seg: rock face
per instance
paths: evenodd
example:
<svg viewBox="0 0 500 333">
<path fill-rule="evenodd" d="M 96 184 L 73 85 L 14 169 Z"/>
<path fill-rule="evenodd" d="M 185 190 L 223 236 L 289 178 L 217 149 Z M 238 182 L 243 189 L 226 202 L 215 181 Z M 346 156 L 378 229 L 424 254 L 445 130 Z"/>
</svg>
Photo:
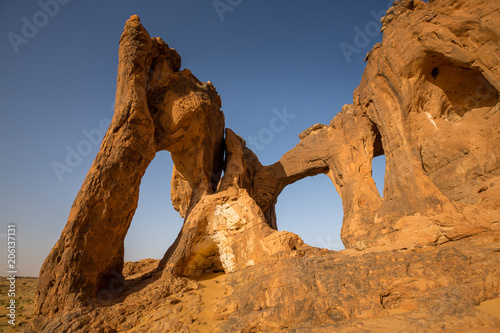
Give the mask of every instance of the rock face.
<svg viewBox="0 0 500 333">
<path fill-rule="evenodd" d="M 473 306 L 479 304 L 482 300 L 498 297 L 500 269 L 499 241 L 498 234 L 472 242 L 467 240 L 448 243 L 440 247 L 416 248 L 409 250 L 381 250 L 361 252 L 354 250 L 336 252 L 317 249 L 280 254 L 271 261 L 229 275 L 226 279 L 228 294 L 215 308 L 216 318 L 221 320 L 219 325 L 221 332 L 426 332 L 498 332 L 500 321 L 483 313 Z"/>
<path fill-rule="evenodd" d="M 407 0 L 396 2 L 383 20 L 384 39 L 367 56 L 367 66 L 353 99 L 328 125 L 316 124 L 299 135 L 301 142 L 273 165 L 264 166 L 236 133 L 225 128 L 220 99 L 212 84 L 199 82 L 188 70 L 180 71 L 180 56 L 159 38 L 150 38 L 135 15 L 127 22 L 120 43 L 115 115 L 98 154 L 73 205 L 66 227 L 41 269 L 35 315 L 26 332 L 174 332 L 203 331 L 240 332 L 281 331 L 293 332 L 466 331 L 496 332 L 500 327 L 500 320 L 477 309 L 476 304 L 499 296 L 500 256 L 500 2 L 496 1 L 437 0 L 433 1 Z M 171 197 L 173 205 L 185 219 L 183 228 L 161 261 L 123 262 L 123 242 L 137 205 L 140 180 L 157 151 L 169 150 L 174 162 Z M 295 234 L 278 231 L 274 205 L 281 191 L 290 183 L 321 173 L 328 175 L 342 198 L 345 215 L 341 235 L 347 250 L 339 252 L 310 248 Z M 372 158 L 385 154 L 387 162 L 383 198 L 377 191 L 371 173 Z"/>
</svg>

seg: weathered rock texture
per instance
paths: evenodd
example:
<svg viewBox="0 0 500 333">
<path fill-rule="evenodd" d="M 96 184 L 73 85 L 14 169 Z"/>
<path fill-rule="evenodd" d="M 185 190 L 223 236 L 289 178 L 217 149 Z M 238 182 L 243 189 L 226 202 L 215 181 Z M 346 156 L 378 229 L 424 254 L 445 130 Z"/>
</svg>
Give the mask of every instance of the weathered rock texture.
<svg viewBox="0 0 500 333">
<path fill-rule="evenodd" d="M 127 23 L 121 39 L 115 115 L 98 154 L 75 201 L 63 233 L 42 267 L 35 316 L 26 331 L 31 332 L 173 332 L 206 331 L 237 332 L 285 331 L 292 332 L 423 332 L 465 331 L 498 332 L 500 320 L 475 308 L 480 302 L 500 296 L 500 250 L 500 3 L 496 1 L 439 0 L 433 1 L 405 0 L 395 3 L 383 20 L 384 39 L 367 56 L 367 66 L 351 105 L 346 105 L 328 125 L 315 125 L 300 134 L 301 142 L 273 165 L 263 166 L 238 135 L 225 128 L 219 97 L 211 84 L 199 82 L 188 70 L 180 71 L 180 56 L 160 39 L 151 39 L 135 15 Z M 175 165 L 172 176 L 172 204 L 185 219 L 183 229 L 162 260 L 123 264 L 123 241 L 137 205 L 140 178 L 157 151 L 170 150 Z M 291 232 L 278 232 L 274 206 L 282 189 L 295 181 L 321 173 L 328 174 L 342 199 L 345 214 L 341 235 L 347 249 L 339 252 L 310 248 Z M 384 154 L 387 161 L 383 198 L 377 191 L 371 173 L 372 158 Z"/>
</svg>

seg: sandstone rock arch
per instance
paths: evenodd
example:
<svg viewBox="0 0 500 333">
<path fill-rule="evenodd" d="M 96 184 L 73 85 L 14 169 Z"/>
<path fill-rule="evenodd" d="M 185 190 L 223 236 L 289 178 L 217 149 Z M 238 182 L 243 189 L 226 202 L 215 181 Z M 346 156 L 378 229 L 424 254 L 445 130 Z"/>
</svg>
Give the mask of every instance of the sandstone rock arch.
<svg viewBox="0 0 500 333">
<path fill-rule="evenodd" d="M 120 44 L 115 115 L 97 156 L 76 198 L 61 236 L 44 263 L 40 275 L 36 314 L 39 318 L 55 316 L 59 312 L 84 306 L 123 269 L 123 241 L 137 204 L 140 179 L 157 151 L 170 151 L 175 165 L 172 176 L 172 204 L 185 219 L 181 232 L 162 260 L 156 273 L 162 288 L 177 287 L 174 277 L 183 276 L 192 277 L 207 271 L 235 272 L 258 263 L 279 252 L 307 248 L 296 234 L 276 231 L 275 201 L 284 187 L 305 177 L 323 173 L 329 176 L 343 201 L 344 217 L 341 236 L 347 249 L 362 241 L 367 247 L 403 248 L 434 245 L 471 236 L 498 226 L 500 213 L 500 137 L 499 133 L 500 49 L 500 27 L 497 7 L 491 2 L 481 1 L 484 10 L 478 11 L 472 2 L 443 0 L 426 3 L 418 0 L 405 0 L 397 3 L 383 20 L 384 40 L 367 55 L 368 62 L 359 87 L 354 92 L 353 103 L 345 106 L 328 125 L 315 125 L 300 134 L 300 143 L 272 165 L 263 166 L 241 138 L 225 126 L 218 95 L 212 84 L 200 82 L 187 70 L 180 71 L 180 56 L 159 38 L 151 38 L 134 15 L 127 23 Z M 384 198 L 379 194 L 372 177 L 371 160 L 382 153 L 386 156 L 387 169 Z"/>
<path fill-rule="evenodd" d="M 255 263 L 276 251 L 294 248 L 302 244 L 301 238 L 289 233 L 279 233 L 272 229 L 263 214 L 246 192 L 249 184 L 246 166 L 247 159 L 243 159 L 244 144 L 241 139 L 229 130 L 224 143 L 224 117 L 220 109 L 220 98 L 212 84 L 199 82 L 188 70 L 180 71 L 180 56 L 159 38 L 150 38 L 137 16 L 132 16 L 127 22 L 120 41 L 116 104 L 114 117 L 94 162 L 76 198 L 61 237 L 45 261 L 40 274 L 37 314 L 57 313 L 61 309 L 86 304 L 121 273 L 123 267 L 124 239 L 137 206 L 140 180 L 157 151 L 168 150 L 174 162 L 172 199 L 174 206 L 187 219 L 176 241 L 167 252 L 159 268 L 159 273 L 193 276 L 208 270 L 222 270 L 229 272 Z M 217 190 L 223 166 L 224 144 L 227 150 L 226 175 Z M 243 242 L 249 242 L 248 247 L 242 247 Z"/>
<path fill-rule="evenodd" d="M 317 124 L 300 134 L 300 143 L 286 154 L 275 164 L 260 168 L 256 174 L 254 182 L 254 189 L 258 189 L 254 194 L 256 201 L 264 212 L 273 203 L 285 186 L 305 177 L 322 173 L 327 174 L 332 181 L 342 199 L 344 210 L 344 220 L 342 232 L 343 241 L 346 247 L 352 247 L 359 237 L 354 238 L 349 236 L 349 229 L 362 230 L 367 223 L 372 220 L 382 201 L 372 177 L 371 170 L 371 163 L 374 156 L 381 153 L 380 138 L 378 133 L 372 123 L 366 119 L 353 117 L 354 108 L 348 104 L 332 121 L 328 126 Z"/>
<path fill-rule="evenodd" d="M 285 186 L 304 177 L 325 172 L 332 180 L 343 201 L 344 219 L 341 236 L 346 247 L 353 247 L 355 243 L 361 241 L 371 246 L 406 244 L 434 244 L 469 236 L 487 230 L 499 217 L 493 202 L 480 196 L 481 189 L 490 189 L 489 184 L 496 184 L 498 166 L 495 166 L 498 133 L 491 126 L 498 123 L 499 95 L 498 59 L 499 37 L 498 26 L 492 26 L 494 9 L 479 20 L 471 20 L 469 11 L 474 5 L 442 1 L 439 5 L 426 4 L 421 1 L 400 1 L 390 10 L 383 21 L 384 33 L 393 37 L 375 46 L 367 56 L 368 63 L 359 87 L 354 91 L 353 104 L 345 106 L 329 125 L 315 125 L 301 134 L 301 142 L 273 165 L 260 168 L 255 177 L 255 200 L 264 211 L 269 206 Z M 386 155 L 385 195 L 381 199 L 371 176 L 371 160 L 382 154 Z M 482 214 L 473 214 L 471 204 L 479 204 Z M 408 34 L 396 34 L 396 26 L 407 30 Z M 390 24 L 395 15 L 400 18 L 400 25 Z M 489 153 L 478 147 L 491 147 L 495 153 Z M 480 49 L 496 50 L 479 56 Z M 487 132 L 490 136 L 482 136 L 481 131 Z"/>
<path fill-rule="evenodd" d="M 147 167 L 158 150 L 169 150 L 177 167 L 191 187 L 194 201 L 206 193 L 211 193 L 222 171 L 224 118 L 220 108 L 220 99 L 212 85 L 199 82 L 188 70 L 180 71 L 180 56 L 160 39 L 151 39 L 136 15 L 127 22 L 120 41 L 117 92 L 114 116 L 97 156 L 72 207 L 67 224 L 59 240 L 44 263 L 40 276 L 38 302 L 38 313 L 56 312 L 69 304 L 85 303 L 88 297 L 92 297 L 113 278 L 113 274 L 120 274 L 123 266 L 124 239 L 137 205 L 140 181 Z M 201 142 L 209 142 L 206 146 Z M 189 132 L 198 134 L 193 136 Z"/>
</svg>

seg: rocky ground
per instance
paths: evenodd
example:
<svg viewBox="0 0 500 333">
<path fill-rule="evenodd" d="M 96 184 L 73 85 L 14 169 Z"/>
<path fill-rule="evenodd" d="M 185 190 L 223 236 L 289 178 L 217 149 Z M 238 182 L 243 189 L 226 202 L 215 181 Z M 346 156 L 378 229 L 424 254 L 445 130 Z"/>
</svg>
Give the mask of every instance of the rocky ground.
<svg viewBox="0 0 500 333">
<path fill-rule="evenodd" d="M 223 332 L 251 332 L 268 331 L 305 332 L 498 332 L 500 328 L 498 300 L 484 305 L 484 310 L 489 304 L 490 316 L 479 310 L 477 306 L 483 301 L 499 297 L 500 257 L 500 233 L 494 235 L 481 236 L 436 246 L 394 249 L 375 248 L 362 251 L 346 250 L 338 252 L 314 249 L 279 255 L 271 261 L 228 276 L 226 281 L 233 293 L 217 307 L 218 316 L 227 320 L 219 325 Z"/>
<path fill-rule="evenodd" d="M 151 273 L 159 261 L 150 259 L 134 263 L 126 263 L 127 271 L 132 272 L 126 279 L 118 297 L 111 299 L 104 299 L 98 308 L 77 309 L 56 319 L 43 332 L 57 331 L 88 332 L 89 327 L 96 332 L 371 332 L 498 332 L 500 328 L 500 232 L 493 232 L 435 246 L 404 248 L 376 248 L 336 251 L 313 248 L 277 253 L 268 260 L 233 273 L 213 273 L 190 279 L 171 276 L 159 278 Z"/>
</svg>

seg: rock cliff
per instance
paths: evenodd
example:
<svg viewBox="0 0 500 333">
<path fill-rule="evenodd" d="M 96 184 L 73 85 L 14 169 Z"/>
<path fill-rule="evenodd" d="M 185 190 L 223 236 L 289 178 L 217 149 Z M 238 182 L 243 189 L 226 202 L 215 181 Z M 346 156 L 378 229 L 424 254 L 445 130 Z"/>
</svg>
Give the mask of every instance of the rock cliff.
<svg viewBox="0 0 500 333">
<path fill-rule="evenodd" d="M 212 84 L 198 81 L 189 70 L 181 70 L 181 57 L 160 38 L 151 38 L 135 15 L 127 21 L 120 43 L 115 114 L 97 156 L 73 204 L 67 224 L 41 269 L 35 315 L 26 332 L 188 332 L 193 331 L 250 332 L 273 331 L 296 332 L 469 331 L 498 332 L 500 319 L 477 308 L 480 303 L 500 296 L 500 3 L 496 1 L 437 0 L 433 1 L 405 0 L 396 2 L 382 21 L 384 38 L 366 57 L 367 65 L 351 104 L 344 107 L 328 125 L 316 124 L 300 134 L 300 143 L 273 164 L 265 167 L 239 136 L 225 127 L 220 98 Z M 172 175 L 172 204 L 185 219 L 182 230 L 161 261 L 148 260 L 137 263 L 123 263 L 123 242 L 137 205 L 140 180 L 149 164 L 159 150 L 169 150 L 175 165 Z M 310 247 L 292 233 L 280 231 L 273 207 L 281 191 L 289 184 L 320 173 L 327 174 L 343 200 L 344 218 L 341 236 L 347 250 L 337 252 Z M 372 177 L 372 158 L 384 154 L 387 161 L 383 198 L 378 192 Z"/>
</svg>

